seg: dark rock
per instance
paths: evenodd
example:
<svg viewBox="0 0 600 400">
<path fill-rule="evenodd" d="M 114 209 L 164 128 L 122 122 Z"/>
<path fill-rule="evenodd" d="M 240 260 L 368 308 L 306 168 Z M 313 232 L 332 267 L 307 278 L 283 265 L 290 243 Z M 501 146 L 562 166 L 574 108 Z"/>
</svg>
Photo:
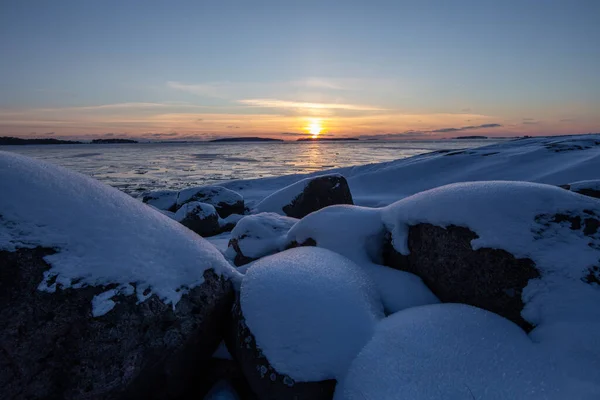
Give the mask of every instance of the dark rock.
<svg viewBox="0 0 600 400">
<path fill-rule="evenodd" d="M 170 190 L 160 190 L 146 193 L 142 198 L 143 202 L 155 207 L 160 210 L 175 212 L 177 207 L 176 208 L 177 198 L 178 192 Z"/>
<path fill-rule="evenodd" d="M 287 245 L 286 250 L 289 249 L 298 247 L 313 246 L 317 246 L 317 243 L 314 239 L 310 238 L 309 238 L 304 241 L 305 242 L 300 243 L 299 244 L 296 240 L 292 241 Z"/>
<path fill-rule="evenodd" d="M 213 236 L 222 232 L 221 226 L 219 222 L 219 217 L 214 207 L 209 204 L 198 202 L 190 202 L 182 206 L 175 214 L 174 219 L 191 230 L 204 237 Z"/>
<path fill-rule="evenodd" d="M 336 204 L 353 204 L 352 196 L 346 179 L 340 175 L 327 175 L 314 178 L 310 180 L 302 192 L 289 204 L 283 207 L 283 211 L 287 216 L 300 219 L 314 211 Z"/>
<path fill-rule="evenodd" d="M 600 199 L 600 191 L 592 189 L 586 188 L 581 188 L 583 189 L 573 190 L 573 191 L 580 194 L 591 197 L 598 198 Z"/>
<path fill-rule="evenodd" d="M 177 210 L 183 205 L 190 202 L 200 202 L 209 204 L 214 206 L 221 218 L 225 218 L 232 214 L 244 214 L 245 210 L 243 197 L 238 193 L 229 189 L 219 186 L 204 186 L 185 189 L 180 191 L 177 198 Z"/>
<path fill-rule="evenodd" d="M 115 308 L 101 317 L 92 317 L 91 301 L 94 296 L 107 290 L 112 286 L 58 289 L 54 294 L 36 290 L 49 266 L 42 257 L 55 252 L 51 248 L 19 249 L 15 252 L 0 251 L 0 391 L 2 399 L 168 399 L 195 398 L 202 377 L 199 373 L 204 362 L 209 359 L 222 338 L 224 326 L 222 322 L 227 320 L 233 299 L 232 283 L 219 277 L 211 270 L 204 272 L 205 282 L 185 294 L 175 307 L 165 304 L 154 295 L 138 304 L 136 296 L 119 296 Z"/>
<path fill-rule="evenodd" d="M 521 317 L 521 312 L 524 306 L 521 295 L 523 289 L 531 279 L 539 278 L 540 274 L 530 259 L 518 259 L 506 251 L 486 248 L 472 250 L 471 241 L 479 236 L 467 228 L 452 225 L 446 228 L 427 224 L 420 224 L 409 227 L 408 241 L 409 255 L 405 256 L 397 252 L 388 240 L 384 256 L 386 265 L 415 274 L 420 277 L 438 298 L 443 302 L 462 303 L 471 305 L 494 312 L 516 323 L 529 332 L 533 326 Z"/>
<path fill-rule="evenodd" d="M 234 304 L 232 311 L 232 323 L 226 339 L 229 350 L 240 366 L 251 388 L 260 400 L 327 400 L 332 399 L 336 383 L 335 379 L 318 382 L 297 382 L 288 376 L 278 373 L 272 366 L 256 344 L 255 339 L 246 324 L 241 309 L 239 297 Z"/>
</svg>

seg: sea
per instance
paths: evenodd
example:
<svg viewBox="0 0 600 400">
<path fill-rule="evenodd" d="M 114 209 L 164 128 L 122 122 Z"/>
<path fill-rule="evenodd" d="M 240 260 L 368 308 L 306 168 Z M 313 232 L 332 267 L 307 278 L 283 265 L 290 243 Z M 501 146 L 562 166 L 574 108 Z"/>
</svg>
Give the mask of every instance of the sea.
<svg viewBox="0 0 600 400">
<path fill-rule="evenodd" d="M 430 141 L 382 141 L 378 140 L 322 142 L 253 142 L 219 143 L 206 142 L 172 143 L 98 144 L 0 146 L 0 150 L 14 152 L 62 166 L 90 176 L 136 197 L 147 191 L 163 189 L 179 189 L 190 186 L 212 184 L 231 180 L 260 178 L 294 174 L 300 174 L 336 168 L 397 160 L 433 151 L 472 148 L 496 143 L 500 140 L 484 139 L 455 139 Z"/>
</svg>

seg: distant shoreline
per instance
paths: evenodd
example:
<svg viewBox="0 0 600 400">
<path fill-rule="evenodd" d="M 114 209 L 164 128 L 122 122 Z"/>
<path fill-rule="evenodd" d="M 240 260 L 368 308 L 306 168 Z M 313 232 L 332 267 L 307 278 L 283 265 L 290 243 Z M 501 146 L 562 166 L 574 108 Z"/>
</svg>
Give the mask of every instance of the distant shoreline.
<svg viewBox="0 0 600 400">
<path fill-rule="evenodd" d="M 213 143 L 228 142 L 282 142 L 285 140 L 279 139 L 270 138 L 252 137 L 236 137 L 234 138 L 223 138 L 211 140 L 209 142 Z"/>
</svg>

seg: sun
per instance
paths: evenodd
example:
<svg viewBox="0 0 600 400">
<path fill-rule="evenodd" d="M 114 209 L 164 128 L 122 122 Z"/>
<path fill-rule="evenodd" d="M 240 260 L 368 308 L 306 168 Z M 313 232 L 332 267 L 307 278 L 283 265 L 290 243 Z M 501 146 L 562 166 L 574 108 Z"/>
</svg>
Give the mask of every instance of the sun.
<svg viewBox="0 0 600 400">
<path fill-rule="evenodd" d="M 312 122 L 308 125 L 307 129 L 310 133 L 312 136 L 312 138 L 317 138 L 322 131 L 323 130 L 321 120 L 315 119 L 311 121 Z"/>
</svg>

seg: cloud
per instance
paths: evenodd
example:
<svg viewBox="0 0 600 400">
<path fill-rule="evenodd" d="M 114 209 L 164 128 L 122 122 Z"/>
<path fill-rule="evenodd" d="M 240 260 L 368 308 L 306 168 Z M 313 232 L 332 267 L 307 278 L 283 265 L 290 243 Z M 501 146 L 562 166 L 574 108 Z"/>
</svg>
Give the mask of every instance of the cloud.
<svg viewBox="0 0 600 400">
<path fill-rule="evenodd" d="M 560 119 L 559 122 L 573 122 L 577 121 L 573 118 L 563 118 L 565 119 Z"/>
<path fill-rule="evenodd" d="M 302 102 L 273 99 L 244 99 L 237 102 L 254 107 L 292 109 L 305 109 L 328 110 L 342 110 L 365 111 L 383 111 L 385 109 L 362 105 L 345 104 L 335 103 L 318 103 Z"/>
<path fill-rule="evenodd" d="M 241 127 L 237 126 L 230 125 L 226 127 L 229 129 L 238 129 Z"/>
<path fill-rule="evenodd" d="M 465 126 L 457 128 L 451 127 L 453 128 L 444 128 L 428 131 L 430 133 L 445 133 L 458 132 L 477 129 L 482 129 L 493 128 L 502 127 L 503 125 L 495 123 L 490 123 L 492 124 L 485 124 L 473 126 Z"/>
</svg>

